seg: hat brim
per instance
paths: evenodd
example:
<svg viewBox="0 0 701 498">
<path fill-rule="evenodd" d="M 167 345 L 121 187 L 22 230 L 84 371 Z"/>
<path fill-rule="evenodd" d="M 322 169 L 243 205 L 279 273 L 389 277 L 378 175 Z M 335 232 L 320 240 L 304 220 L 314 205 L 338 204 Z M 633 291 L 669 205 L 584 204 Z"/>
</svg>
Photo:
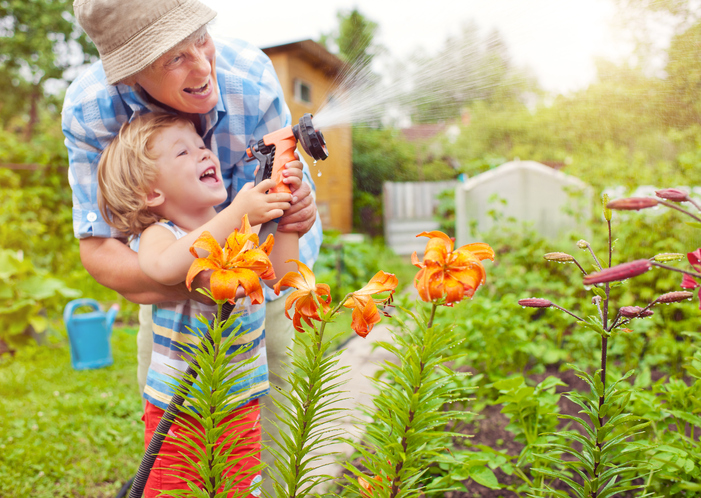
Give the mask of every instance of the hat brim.
<svg viewBox="0 0 701 498">
<path fill-rule="evenodd" d="M 101 58 L 107 78 L 109 84 L 114 85 L 125 79 L 138 73 L 216 17 L 216 12 L 197 0 L 185 1 L 173 9 L 138 33 L 127 42 L 114 51 L 107 54 L 102 54 Z"/>
</svg>

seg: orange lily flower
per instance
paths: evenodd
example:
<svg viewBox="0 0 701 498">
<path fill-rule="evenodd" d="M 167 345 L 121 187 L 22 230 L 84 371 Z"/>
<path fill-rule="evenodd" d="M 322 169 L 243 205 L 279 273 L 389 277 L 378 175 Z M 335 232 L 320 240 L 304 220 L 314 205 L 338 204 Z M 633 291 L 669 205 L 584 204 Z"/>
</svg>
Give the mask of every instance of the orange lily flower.
<svg viewBox="0 0 701 498">
<path fill-rule="evenodd" d="M 466 297 L 471 298 L 478 287 L 485 282 L 486 273 L 481 261 L 485 259 L 494 260 L 494 251 L 490 246 L 484 243 L 478 243 L 468 244 L 455 250 L 453 240 L 441 231 L 422 232 L 416 237 L 425 236 L 430 238 L 425 250 L 423 263 L 419 261 L 415 251 L 411 257 L 412 263 L 420 269 L 415 278 L 415 285 L 421 299 L 426 302 L 432 302 L 445 297 L 445 304 L 450 305 L 461 300 Z"/>
<path fill-rule="evenodd" d="M 365 497 L 372 497 L 372 493 L 373 489 L 372 485 L 363 477 L 358 477 L 358 483 L 361 489 L 361 494 Z M 379 482 L 382 480 L 379 476 L 376 476 L 370 479 Z"/>
<path fill-rule="evenodd" d="M 353 309 L 351 328 L 361 337 L 366 337 L 375 324 L 379 322 L 381 318 L 377 308 L 377 304 L 383 304 L 391 300 L 394 292 L 398 284 L 398 278 L 393 274 L 386 273 L 383 271 L 378 271 L 372 278 L 366 286 L 359 290 L 352 293 L 351 297 L 344 303 L 345 307 Z M 381 298 L 372 298 L 374 294 L 382 293 L 389 291 L 389 297 Z"/>
<path fill-rule="evenodd" d="M 252 232 L 248 217 L 244 214 L 241 229 L 236 229 L 227 239 L 223 249 L 208 231 L 203 232 L 190 248 L 190 252 L 197 258 L 190 267 L 186 279 L 186 285 L 191 291 L 191 284 L 196 275 L 203 271 L 214 270 L 210 280 L 212 294 L 215 301 L 227 300 L 233 304 L 239 285 L 243 287 L 246 295 L 250 297 L 253 304 L 261 304 L 264 300 L 260 279 L 272 279 L 276 277 L 269 258 L 274 242 L 273 235 L 269 236 L 263 245 L 258 246 L 258 235 Z M 199 258 L 196 249 L 204 249 L 210 253 L 206 258 Z"/>
<path fill-rule="evenodd" d="M 274 286 L 275 293 L 279 294 L 282 286 L 292 287 L 297 289 L 286 298 L 285 307 L 285 315 L 290 319 L 288 312 L 294 304 L 295 310 L 292 320 L 295 329 L 300 332 L 304 332 L 301 320 L 313 327 L 311 320 L 321 321 L 319 314 L 319 306 L 313 297 L 316 295 L 324 313 L 329 311 L 331 299 L 330 287 L 326 284 L 316 284 L 315 275 L 305 264 L 297 260 L 287 260 L 296 262 L 299 272 L 289 272 L 280 279 Z"/>
</svg>

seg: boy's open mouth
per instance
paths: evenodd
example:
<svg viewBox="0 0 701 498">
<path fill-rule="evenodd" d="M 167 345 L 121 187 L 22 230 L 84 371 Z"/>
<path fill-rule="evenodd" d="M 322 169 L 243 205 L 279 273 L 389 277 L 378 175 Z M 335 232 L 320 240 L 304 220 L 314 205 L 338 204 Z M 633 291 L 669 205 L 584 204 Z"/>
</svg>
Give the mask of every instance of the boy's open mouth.
<svg viewBox="0 0 701 498">
<path fill-rule="evenodd" d="M 213 166 L 206 170 L 200 175 L 199 180 L 204 183 L 211 184 L 215 184 L 219 182 L 216 172 L 216 168 Z"/>
<path fill-rule="evenodd" d="M 185 88 L 184 91 L 190 94 L 195 95 L 200 95 L 205 94 L 209 91 L 210 87 L 210 81 L 208 80 L 205 84 L 200 87 L 192 88 Z"/>
</svg>

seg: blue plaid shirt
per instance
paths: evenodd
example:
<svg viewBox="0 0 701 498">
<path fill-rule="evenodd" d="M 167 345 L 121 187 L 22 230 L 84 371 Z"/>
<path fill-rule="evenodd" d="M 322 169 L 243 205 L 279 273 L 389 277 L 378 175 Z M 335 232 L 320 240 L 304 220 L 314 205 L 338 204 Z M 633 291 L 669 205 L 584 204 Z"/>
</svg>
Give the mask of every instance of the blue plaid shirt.
<svg viewBox="0 0 701 498">
<path fill-rule="evenodd" d="M 229 194 L 228 201 L 217 208 L 222 209 L 245 183 L 253 181 L 257 161 L 247 162 L 246 149 L 267 134 L 290 124 L 291 118 L 281 87 L 269 58 L 259 49 L 241 40 L 215 40 L 217 81 L 219 97 L 217 106 L 205 115 L 201 115 L 201 128 L 206 146 L 215 152 L 220 160 L 223 178 Z M 164 110 L 156 104 L 139 88 L 122 84 L 108 85 L 102 63 L 98 61 L 72 83 L 66 93 L 62 116 L 62 126 L 69 155 L 69 180 L 73 194 L 73 220 L 75 237 L 123 237 L 108 225 L 101 216 L 97 202 L 97 166 L 101 152 L 117 134 L 122 124 L 141 114 Z M 318 214 L 314 227 L 300 239 L 300 259 L 311 268 L 317 257 L 322 240 L 321 224 Z M 306 163 L 304 169 L 306 181 L 315 189 Z M 273 298 L 273 293 L 266 293 L 267 298 Z"/>
</svg>

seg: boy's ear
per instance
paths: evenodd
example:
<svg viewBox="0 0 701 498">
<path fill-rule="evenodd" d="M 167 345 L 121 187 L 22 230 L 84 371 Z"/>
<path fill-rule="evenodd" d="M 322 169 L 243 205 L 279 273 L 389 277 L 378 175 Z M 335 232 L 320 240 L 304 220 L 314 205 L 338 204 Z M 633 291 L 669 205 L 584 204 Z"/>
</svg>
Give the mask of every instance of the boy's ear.
<svg viewBox="0 0 701 498">
<path fill-rule="evenodd" d="M 151 208 L 157 207 L 163 204 L 165 200 L 165 196 L 163 192 L 159 189 L 153 189 L 147 196 L 146 205 Z"/>
</svg>

